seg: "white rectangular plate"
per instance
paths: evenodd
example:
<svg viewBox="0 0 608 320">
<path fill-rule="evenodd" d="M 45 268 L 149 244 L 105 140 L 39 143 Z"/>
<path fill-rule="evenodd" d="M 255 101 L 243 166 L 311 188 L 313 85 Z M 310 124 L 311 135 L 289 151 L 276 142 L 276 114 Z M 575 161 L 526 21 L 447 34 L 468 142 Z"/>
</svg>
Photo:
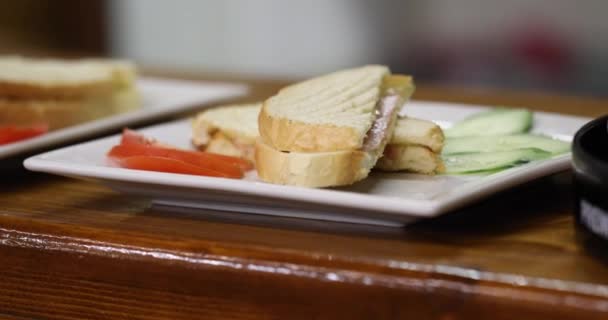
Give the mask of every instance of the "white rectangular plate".
<svg viewBox="0 0 608 320">
<path fill-rule="evenodd" d="M 89 137 L 99 133 L 105 132 L 125 126 L 161 118 L 172 114 L 179 113 L 198 108 L 202 105 L 225 99 L 241 96 L 247 93 L 247 86 L 239 84 L 229 83 L 198 82 L 152 78 L 142 78 L 137 81 L 137 85 L 142 97 L 143 103 L 140 109 L 127 113 L 116 115 L 50 132 L 38 137 L 11 144 L 0 146 L 0 160 L 22 154 L 30 154 L 36 151 L 72 141 Z"/>
<path fill-rule="evenodd" d="M 567 169 L 570 165 L 570 154 L 531 163 L 486 176 L 429 176 L 401 173 L 386 173 L 374 172 L 366 179 L 352 186 L 332 189 L 316 189 L 268 184 L 257 180 L 254 172 L 241 180 L 131 170 L 113 167 L 106 165 L 105 153 L 119 141 L 119 136 L 113 136 L 53 151 L 27 159 L 24 165 L 30 170 L 47 172 L 71 177 L 97 180 L 119 191 L 150 198 L 156 203 L 164 205 L 247 213 L 273 215 L 379 225 L 402 225 L 417 219 L 435 216 L 476 201 L 496 192 L 536 178 Z M 446 126 L 484 108 L 457 104 L 412 101 L 406 107 L 406 115 L 435 121 L 441 125 Z M 539 112 L 535 112 L 534 131 L 569 141 L 574 134 L 589 119 Z M 141 130 L 145 134 L 167 143 L 189 148 L 190 128 L 187 119 L 149 127 Z"/>
</svg>

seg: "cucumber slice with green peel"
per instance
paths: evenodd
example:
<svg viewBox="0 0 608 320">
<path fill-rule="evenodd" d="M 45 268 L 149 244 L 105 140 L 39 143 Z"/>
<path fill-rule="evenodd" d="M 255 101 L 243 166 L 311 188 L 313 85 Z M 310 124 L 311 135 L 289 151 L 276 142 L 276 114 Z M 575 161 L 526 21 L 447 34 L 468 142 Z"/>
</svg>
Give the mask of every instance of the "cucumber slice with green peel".
<svg viewBox="0 0 608 320">
<path fill-rule="evenodd" d="M 520 133 L 524 133 L 530 130 L 533 122 L 533 115 L 531 111 L 524 109 L 495 108 L 491 110 L 477 113 L 457 123 L 452 127 L 444 130 L 445 137 L 455 137 L 478 136 L 515 134 Z"/>
<path fill-rule="evenodd" d="M 571 143 L 536 134 L 517 134 L 515 135 L 487 136 L 470 137 L 450 138 L 446 139 L 442 153 L 446 155 L 464 153 L 489 152 L 506 151 L 520 149 L 526 149 L 533 148 L 542 150 L 554 154 L 566 153 L 570 151 Z"/>
<path fill-rule="evenodd" d="M 446 168 L 445 174 L 457 174 L 480 173 L 504 169 L 537 160 L 544 159 L 551 157 L 551 153 L 542 150 L 530 148 L 531 149 L 521 149 L 515 150 L 494 152 L 445 155 L 442 157 Z"/>
</svg>

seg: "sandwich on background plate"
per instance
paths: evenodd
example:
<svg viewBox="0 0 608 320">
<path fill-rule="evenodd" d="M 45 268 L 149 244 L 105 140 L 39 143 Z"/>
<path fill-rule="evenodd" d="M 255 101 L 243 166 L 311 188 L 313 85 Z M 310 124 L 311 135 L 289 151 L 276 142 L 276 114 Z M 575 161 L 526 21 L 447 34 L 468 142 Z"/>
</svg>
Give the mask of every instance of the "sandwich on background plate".
<svg viewBox="0 0 608 320">
<path fill-rule="evenodd" d="M 51 130 L 69 126 L 138 108 L 140 104 L 140 97 L 135 87 L 136 71 L 134 65 L 129 62 L 109 59 L 92 59 L 70 60 L 25 58 L 16 56 L 0 56 L 0 126 L 23 126 L 44 124 Z"/>
<path fill-rule="evenodd" d="M 346 70 L 310 80 L 286 88 L 262 104 L 228 106 L 211 109 L 200 113 L 193 122 L 193 144 L 206 151 L 243 157 L 251 159 L 253 142 L 257 140 L 255 148 L 255 161 L 259 177 L 267 182 L 314 187 L 346 185 L 365 178 L 381 157 L 387 144 L 390 158 L 378 162 L 378 168 L 391 171 L 402 170 L 430 174 L 442 171 L 442 165 L 439 155 L 443 142 L 442 131 L 435 124 L 425 121 L 407 118 L 396 121 L 397 113 L 413 91 L 413 84 L 410 77 L 391 75 L 385 66 L 367 66 L 361 68 Z M 401 128 L 406 126 L 412 129 Z"/>
</svg>

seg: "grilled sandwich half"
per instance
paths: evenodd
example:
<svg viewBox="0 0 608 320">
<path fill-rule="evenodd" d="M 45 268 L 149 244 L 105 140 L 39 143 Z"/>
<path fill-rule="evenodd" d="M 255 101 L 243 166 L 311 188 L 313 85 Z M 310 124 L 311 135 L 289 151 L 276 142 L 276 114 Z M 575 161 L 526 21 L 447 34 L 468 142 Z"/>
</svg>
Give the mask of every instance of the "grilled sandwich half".
<svg viewBox="0 0 608 320">
<path fill-rule="evenodd" d="M 318 86 L 307 81 L 299 86 L 322 89 L 324 82 L 339 84 L 341 88 L 335 89 L 331 86 L 321 91 L 334 92 L 333 96 L 340 94 L 342 98 L 333 100 L 334 104 L 339 103 L 357 122 L 349 123 L 347 115 L 343 115 L 340 108 L 331 110 L 323 107 L 309 109 L 312 117 L 299 117 L 301 123 L 296 124 L 296 130 L 301 130 L 299 134 L 292 131 L 289 123 L 277 125 L 277 121 L 294 121 L 284 118 L 280 120 L 270 118 L 271 124 L 280 127 L 270 129 L 271 140 L 277 140 L 275 144 L 295 151 L 277 149 L 258 137 L 257 131 L 263 134 L 260 128 L 267 124 L 268 115 L 259 114 L 268 105 L 256 104 L 220 107 L 200 113 L 193 122 L 193 143 L 206 151 L 252 158 L 252 141 L 258 139 L 255 158 L 260 178 L 272 182 L 313 187 L 349 184 L 365 177 L 384 151 L 385 155 L 378 163 L 378 168 L 391 171 L 402 170 L 430 174 L 442 171 L 442 163 L 438 155 L 443 144 L 443 136 L 440 128 L 431 122 L 407 118 L 395 121 L 393 112 L 401 108 L 413 90 L 411 79 L 403 76 L 378 76 L 373 71 L 384 71 L 380 68 L 372 67 L 372 77 L 376 75 L 376 84 L 381 79 L 379 87 L 367 85 L 367 91 L 359 89 L 366 86 L 359 83 L 351 83 L 355 88 L 343 84 L 350 78 L 342 73 L 328 79 L 322 77 Z M 322 132 L 307 132 L 304 121 L 316 122 L 310 129 Z M 349 132 L 365 132 L 359 142 Z M 348 143 L 359 145 L 356 149 L 343 150 Z M 322 102 L 314 93 L 310 91 L 309 99 Z M 347 124 L 342 128 L 332 125 L 330 121 Z M 355 69 L 357 75 L 371 71 Z M 305 103 L 292 101 L 290 105 L 305 105 Z M 294 140 L 294 146 L 289 146 L 285 140 Z M 327 119 L 315 119 L 312 113 Z M 348 109 L 359 106 L 356 112 Z M 371 121 L 366 130 L 363 124 Z M 372 107 L 370 101 L 377 101 Z"/>
</svg>

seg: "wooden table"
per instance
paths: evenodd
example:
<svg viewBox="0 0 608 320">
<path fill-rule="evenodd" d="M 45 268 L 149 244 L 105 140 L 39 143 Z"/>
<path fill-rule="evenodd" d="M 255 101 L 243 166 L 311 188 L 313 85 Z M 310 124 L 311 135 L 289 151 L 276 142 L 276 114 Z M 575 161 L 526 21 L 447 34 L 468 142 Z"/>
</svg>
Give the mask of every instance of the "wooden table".
<svg viewBox="0 0 608 320">
<path fill-rule="evenodd" d="M 3 175 L 0 185 L 0 314 L 11 319 L 193 319 L 233 318 L 238 319 L 482 319 L 608 319 L 608 266 L 599 258 L 589 253 L 577 240 L 572 217 L 572 188 L 568 172 L 530 183 L 456 212 L 402 229 L 358 226 L 219 213 L 179 211 L 150 207 L 146 201 L 119 194 L 94 183 L 40 174 L 17 172 Z M 586 116 L 599 116 L 606 111 L 607 101 L 557 96 L 421 86 L 414 97 L 422 99 L 513 105 Z M 252 94 L 244 100 L 259 99 L 277 90 L 283 82 L 252 80 Z"/>
</svg>

